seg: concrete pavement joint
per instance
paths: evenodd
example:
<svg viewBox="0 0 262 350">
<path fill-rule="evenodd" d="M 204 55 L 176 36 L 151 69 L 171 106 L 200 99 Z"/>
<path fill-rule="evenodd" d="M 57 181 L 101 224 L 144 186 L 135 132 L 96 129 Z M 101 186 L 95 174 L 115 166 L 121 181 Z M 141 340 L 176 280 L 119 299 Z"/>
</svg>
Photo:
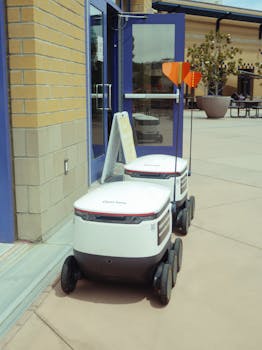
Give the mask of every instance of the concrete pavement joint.
<svg viewBox="0 0 262 350">
<path fill-rule="evenodd" d="M 225 202 L 218 204 L 213 205 L 199 208 L 196 210 L 201 211 L 208 209 L 217 208 L 224 206 L 225 206 L 247 202 L 260 199 L 262 198 L 262 196 L 258 196 L 260 197 L 255 197 L 247 199 L 244 199 L 236 201 L 229 202 Z"/>
<path fill-rule="evenodd" d="M 204 160 L 200 158 L 192 158 L 192 161 L 198 161 L 202 162 L 206 164 L 211 164 L 217 166 L 224 166 L 234 168 L 240 170 L 238 171 L 243 170 L 251 172 L 261 173 L 261 170 L 251 169 L 253 168 L 247 168 L 243 166 L 231 164 L 223 163 L 219 161 L 222 158 L 220 157 L 206 157 L 205 160 Z M 261 153 L 256 153 L 255 155 L 254 151 L 252 155 L 259 156 L 261 156 Z"/>
<path fill-rule="evenodd" d="M 239 182 L 218 177 L 212 176 L 205 174 L 203 174 L 195 172 L 193 173 L 192 174 L 192 175 L 195 174 L 199 176 L 203 176 L 204 177 L 218 180 L 239 185 L 245 186 L 253 188 L 260 189 L 262 190 L 262 186 L 257 186 L 242 182 Z M 259 173 L 261 173 L 260 171 Z"/>
<path fill-rule="evenodd" d="M 60 338 L 62 342 L 66 344 L 70 349 L 75 350 L 73 346 L 66 340 L 64 338 L 62 334 L 56 329 L 42 316 L 36 311 L 38 310 L 34 310 L 34 314 L 45 324 L 48 328 Z"/>
<path fill-rule="evenodd" d="M 218 233 L 214 231 L 209 230 L 197 225 L 193 224 L 191 224 L 192 226 L 193 227 L 201 230 L 212 234 L 216 236 L 230 240 L 235 242 L 249 247 L 254 248 L 258 250 L 262 250 L 262 247 L 257 246 L 240 240 L 233 238 L 230 237 L 224 234 Z"/>
</svg>

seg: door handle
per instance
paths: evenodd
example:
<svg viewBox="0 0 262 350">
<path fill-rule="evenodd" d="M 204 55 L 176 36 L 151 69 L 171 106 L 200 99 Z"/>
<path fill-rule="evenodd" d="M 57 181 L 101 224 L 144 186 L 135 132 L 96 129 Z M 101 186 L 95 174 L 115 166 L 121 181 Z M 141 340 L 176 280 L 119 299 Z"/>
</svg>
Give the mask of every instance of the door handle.
<svg viewBox="0 0 262 350">
<path fill-rule="evenodd" d="M 108 92 L 107 97 L 108 106 L 104 109 L 109 110 L 111 111 L 112 109 L 112 84 L 104 84 L 104 86 L 108 88 Z"/>
<path fill-rule="evenodd" d="M 96 84 L 95 87 L 95 94 L 91 94 L 93 95 L 91 96 L 96 98 L 96 109 L 101 110 L 112 110 L 112 84 Z M 103 102 L 105 95 L 105 88 L 107 88 L 107 107 L 105 107 L 103 106 Z M 99 105 L 99 99 L 103 100 L 101 105 Z M 102 92 L 99 92 L 99 89 L 100 91 L 102 87 Z"/>
<path fill-rule="evenodd" d="M 95 87 L 95 91 L 96 105 L 96 109 L 99 110 L 103 110 L 103 105 L 101 106 L 99 106 L 99 99 L 101 99 L 103 103 L 104 92 L 103 94 L 103 84 L 96 84 Z M 99 88 L 101 88 L 102 86 L 102 93 L 99 93 Z"/>
<path fill-rule="evenodd" d="M 180 90 L 179 92 L 178 88 L 176 93 L 125 93 L 124 96 L 127 99 L 175 99 L 177 103 L 178 101 L 179 103 L 180 94 Z"/>
</svg>

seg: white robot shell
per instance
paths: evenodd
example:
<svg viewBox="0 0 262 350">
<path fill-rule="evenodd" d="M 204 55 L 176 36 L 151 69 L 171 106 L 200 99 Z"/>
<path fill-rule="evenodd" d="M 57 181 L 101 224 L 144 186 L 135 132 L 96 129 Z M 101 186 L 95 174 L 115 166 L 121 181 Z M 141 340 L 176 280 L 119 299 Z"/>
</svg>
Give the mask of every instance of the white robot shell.
<svg viewBox="0 0 262 350">
<path fill-rule="evenodd" d="M 92 191 L 75 202 L 74 206 L 75 210 L 75 231 L 74 250 L 82 253 L 100 256 L 104 256 L 128 258 L 143 258 L 156 256 L 164 249 L 171 237 L 172 218 L 171 214 L 170 195 L 169 189 L 163 186 L 144 182 L 113 182 L 115 183 L 106 184 Z"/>
<path fill-rule="evenodd" d="M 188 176 L 187 161 L 182 158 L 169 155 L 157 154 L 149 155 L 136 158 L 135 160 L 125 165 L 124 170 L 124 181 L 144 181 L 165 186 L 170 190 L 170 202 L 176 202 L 178 207 L 186 200 L 188 192 L 188 183 L 187 178 Z"/>
</svg>

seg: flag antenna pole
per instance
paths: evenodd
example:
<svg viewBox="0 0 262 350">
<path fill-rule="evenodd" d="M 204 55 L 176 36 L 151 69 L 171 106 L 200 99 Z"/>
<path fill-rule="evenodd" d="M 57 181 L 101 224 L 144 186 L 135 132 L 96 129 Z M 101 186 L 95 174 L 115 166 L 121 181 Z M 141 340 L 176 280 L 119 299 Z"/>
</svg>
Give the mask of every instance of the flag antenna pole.
<svg viewBox="0 0 262 350">
<path fill-rule="evenodd" d="M 192 136 L 193 118 L 193 114 L 195 95 L 195 86 L 196 88 L 198 84 L 201 79 L 201 72 L 191 71 L 190 71 L 185 78 L 184 81 L 191 89 L 191 99 L 192 103 L 191 107 L 190 124 L 190 136 L 189 161 L 188 176 L 191 176 L 192 170 Z"/>
<path fill-rule="evenodd" d="M 192 162 L 192 136 L 193 118 L 194 100 L 194 98 L 195 90 L 193 86 L 191 89 L 191 99 L 192 103 L 191 108 L 190 125 L 190 142 L 189 159 L 189 165 L 188 176 L 191 176 Z"/>
</svg>

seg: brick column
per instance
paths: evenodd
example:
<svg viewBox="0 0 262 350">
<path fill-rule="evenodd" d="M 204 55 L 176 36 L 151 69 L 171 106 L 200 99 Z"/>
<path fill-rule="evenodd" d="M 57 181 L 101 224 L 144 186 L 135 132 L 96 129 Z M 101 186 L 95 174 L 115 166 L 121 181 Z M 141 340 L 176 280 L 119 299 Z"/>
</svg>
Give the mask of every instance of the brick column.
<svg viewBox="0 0 262 350">
<path fill-rule="evenodd" d="M 151 13 L 152 11 L 152 0 L 132 0 L 131 3 L 131 10 L 132 12 L 147 13 Z"/>
</svg>

